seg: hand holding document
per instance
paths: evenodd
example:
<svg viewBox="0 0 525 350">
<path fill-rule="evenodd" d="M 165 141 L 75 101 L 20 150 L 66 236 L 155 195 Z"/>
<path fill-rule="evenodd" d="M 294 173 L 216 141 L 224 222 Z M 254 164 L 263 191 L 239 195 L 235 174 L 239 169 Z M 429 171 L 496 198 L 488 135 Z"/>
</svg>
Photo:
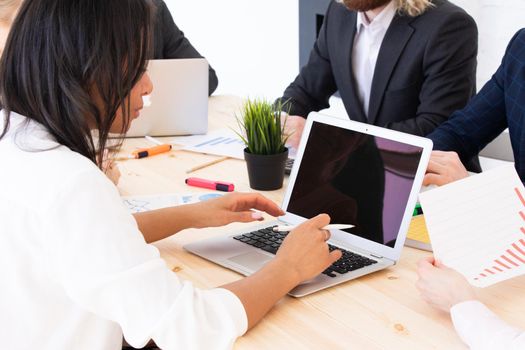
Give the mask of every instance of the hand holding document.
<svg viewBox="0 0 525 350">
<path fill-rule="evenodd" d="M 471 284 L 480 287 L 486 287 L 501 281 L 525 274 L 525 189 L 512 164 L 506 165 L 420 194 L 419 196 L 422 206 L 435 257 L 446 265 L 457 270 L 465 276 Z"/>
</svg>

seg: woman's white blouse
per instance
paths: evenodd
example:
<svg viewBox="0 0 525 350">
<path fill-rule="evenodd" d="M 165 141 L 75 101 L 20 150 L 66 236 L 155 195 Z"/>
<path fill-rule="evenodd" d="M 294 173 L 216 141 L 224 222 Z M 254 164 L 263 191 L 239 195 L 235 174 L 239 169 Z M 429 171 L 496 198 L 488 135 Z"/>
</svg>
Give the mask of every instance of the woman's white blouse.
<svg viewBox="0 0 525 350">
<path fill-rule="evenodd" d="M 506 350 L 512 350 L 525 349 L 525 332 L 517 328 L 510 326 L 499 318 L 483 304 L 478 301 L 469 301 L 457 304 L 451 308 L 451 315 L 453 323 L 460 337 L 471 349 L 478 350 L 493 350 L 497 349 Z"/>
<path fill-rule="evenodd" d="M 0 302 L 0 318 L 1 348 L 9 349 L 120 349 L 123 336 L 133 347 L 142 347 L 152 338 L 162 349 L 230 349 L 236 338 L 247 330 L 247 318 L 241 302 L 234 294 L 225 289 L 199 290 L 189 282 L 182 281 L 168 268 L 155 247 L 146 243 L 133 218 L 124 207 L 116 188 L 94 164 L 84 157 L 54 142 L 42 126 L 12 112 L 9 133 L 0 142 L 0 266 L 1 271 Z"/>
</svg>

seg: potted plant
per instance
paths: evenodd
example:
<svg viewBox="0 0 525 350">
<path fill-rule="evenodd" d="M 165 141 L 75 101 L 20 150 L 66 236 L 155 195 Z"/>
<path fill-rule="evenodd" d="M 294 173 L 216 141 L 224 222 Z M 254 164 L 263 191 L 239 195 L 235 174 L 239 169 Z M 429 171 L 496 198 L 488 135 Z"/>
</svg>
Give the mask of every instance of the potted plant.
<svg viewBox="0 0 525 350">
<path fill-rule="evenodd" d="M 285 124 L 285 119 L 281 124 L 283 104 L 279 103 L 275 105 L 263 99 L 248 99 L 243 105 L 241 112 L 241 116 L 236 118 L 241 130 L 238 134 L 245 144 L 244 154 L 247 165 L 250 187 L 257 190 L 275 190 L 281 188 L 283 183 L 285 166 L 288 155 L 288 149 L 284 146 L 288 137 L 284 132 Z"/>
</svg>

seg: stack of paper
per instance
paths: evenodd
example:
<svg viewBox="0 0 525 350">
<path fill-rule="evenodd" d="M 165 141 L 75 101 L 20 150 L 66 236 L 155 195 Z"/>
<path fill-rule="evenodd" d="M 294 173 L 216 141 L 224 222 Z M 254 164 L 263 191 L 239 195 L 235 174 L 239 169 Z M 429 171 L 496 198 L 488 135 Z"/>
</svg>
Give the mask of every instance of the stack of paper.
<svg viewBox="0 0 525 350">
<path fill-rule="evenodd" d="M 525 189 L 513 166 L 507 165 L 485 172 L 421 194 L 419 197 L 425 214 L 425 218 L 435 256 L 446 265 L 459 271 L 475 286 L 484 287 L 525 273 Z"/>
<path fill-rule="evenodd" d="M 428 251 L 432 251 L 432 248 L 426 225 L 424 215 L 417 215 L 412 218 L 410 225 L 405 242 L 405 246 L 407 246 Z"/>
</svg>

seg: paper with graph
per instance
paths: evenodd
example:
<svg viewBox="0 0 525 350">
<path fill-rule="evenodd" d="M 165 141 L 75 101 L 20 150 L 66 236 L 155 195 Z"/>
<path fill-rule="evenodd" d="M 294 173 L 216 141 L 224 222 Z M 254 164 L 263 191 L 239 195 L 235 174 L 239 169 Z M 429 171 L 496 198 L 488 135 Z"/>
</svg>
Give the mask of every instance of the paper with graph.
<svg viewBox="0 0 525 350">
<path fill-rule="evenodd" d="M 463 274 L 473 286 L 484 287 L 525 273 L 525 189 L 512 165 L 505 165 L 424 193 L 419 195 L 435 256 L 445 264 Z"/>
<path fill-rule="evenodd" d="M 144 195 L 146 196 L 123 196 L 122 198 L 123 204 L 127 207 L 130 212 L 135 213 L 148 211 L 158 209 L 174 206 L 199 202 L 223 196 L 223 194 L 211 192 L 209 193 L 204 193 L 174 194 Z"/>
<path fill-rule="evenodd" d="M 172 143 L 185 146 L 181 149 L 195 152 L 232 157 L 230 158 L 244 159 L 244 148 L 246 147 L 238 135 L 232 129 L 221 129 L 210 132 L 205 135 L 182 136 L 173 138 Z"/>
<path fill-rule="evenodd" d="M 176 194 L 162 194 L 164 195 L 142 196 L 128 196 L 122 197 L 123 202 L 126 207 L 133 213 L 143 212 L 182 204 L 181 201 L 180 196 Z"/>
</svg>

